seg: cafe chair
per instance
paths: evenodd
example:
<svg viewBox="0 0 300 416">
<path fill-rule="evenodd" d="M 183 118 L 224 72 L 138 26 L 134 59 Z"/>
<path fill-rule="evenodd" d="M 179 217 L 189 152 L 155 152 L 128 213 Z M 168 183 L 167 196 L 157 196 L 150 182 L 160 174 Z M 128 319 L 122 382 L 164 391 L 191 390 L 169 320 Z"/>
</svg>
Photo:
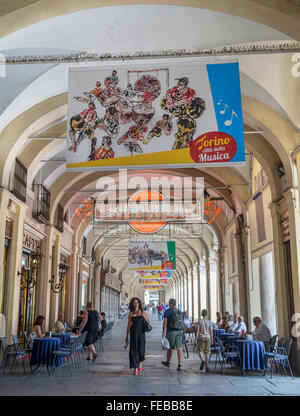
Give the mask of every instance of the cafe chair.
<svg viewBox="0 0 300 416">
<path fill-rule="evenodd" d="M 25 351 L 23 350 L 19 350 L 18 347 L 19 343 L 17 339 L 17 348 L 15 343 L 10 345 L 7 342 L 7 341 L 6 337 L 0 337 L 0 341 L 2 349 L 2 359 L 0 369 L 0 371 L 3 370 L 3 376 L 5 373 L 5 367 L 8 360 L 13 358 L 10 371 L 11 374 L 14 367 L 14 365 L 18 365 L 19 369 L 19 373 L 21 376 L 21 369 L 20 360 L 21 358 L 23 363 L 24 375 L 25 373 L 25 363 L 24 365 Z"/>
<path fill-rule="evenodd" d="M 274 364 L 277 369 L 280 364 L 280 371 L 282 374 L 281 369 L 282 369 L 286 377 L 287 375 L 286 368 L 288 368 L 291 376 L 293 380 L 294 379 L 292 371 L 290 364 L 289 359 L 290 350 L 292 342 L 292 339 L 290 339 L 281 344 L 283 345 L 282 346 L 278 346 L 274 345 L 271 351 L 266 352 L 266 359 L 270 361 L 271 363 L 271 379 L 273 376 L 273 366 Z"/>
<path fill-rule="evenodd" d="M 221 360 L 225 351 L 223 344 L 221 340 L 215 337 L 214 336 L 214 341 L 212 346 L 211 347 L 211 351 L 210 360 L 213 354 L 215 354 L 216 355 L 215 360 L 215 368 L 216 368 L 218 360 L 221 367 Z"/>
<path fill-rule="evenodd" d="M 49 375 L 54 374 L 56 368 L 58 367 L 59 359 L 62 358 L 64 359 L 64 363 L 67 362 L 69 363 L 70 375 L 72 376 L 76 369 L 75 359 L 76 347 L 76 342 L 75 338 L 70 340 L 69 348 L 64 348 L 52 352 L 52 364 L 50 370 Z"/>
<path fill-rule="evenodd" d="M 235 345 L 227 345 L 225 349 L 222 353 L 222 357 L 223 359 L 221 363 L 221 374 L 225 376 L 225 370 L 227 361 L 230 360 L 230 362 L 231 368 L 236 367 L 236 366 L 241 364 L 241 359 L 238 347 Z M 242 374 L 245 375 L 243 371 L 241 367 Z"/>
</svg>

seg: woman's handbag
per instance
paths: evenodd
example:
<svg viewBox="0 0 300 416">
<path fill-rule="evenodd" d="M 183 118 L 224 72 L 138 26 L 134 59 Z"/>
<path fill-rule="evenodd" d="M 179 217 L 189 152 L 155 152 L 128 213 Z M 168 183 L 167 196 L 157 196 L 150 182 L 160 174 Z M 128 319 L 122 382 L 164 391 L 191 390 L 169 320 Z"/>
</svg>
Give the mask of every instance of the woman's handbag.
<svg viewBox="0 0 300 416">
<path fill-rule="evenodd" d="M 152 329 L 152 327 L 145 319 L 144 317 L 143 328 L 144 332 L 150 332 Z"/>
</svg>

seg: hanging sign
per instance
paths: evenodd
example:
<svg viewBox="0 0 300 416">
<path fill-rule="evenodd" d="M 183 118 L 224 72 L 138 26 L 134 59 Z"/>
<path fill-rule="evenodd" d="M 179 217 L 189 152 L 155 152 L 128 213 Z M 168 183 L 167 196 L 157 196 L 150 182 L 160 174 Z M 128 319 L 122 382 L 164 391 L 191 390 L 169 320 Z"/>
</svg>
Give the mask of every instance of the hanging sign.
<svg viewBox="0 0 300 416">
<path fill-rule="evenodd" d="M 175 241 L 152 242 L 154 241 L 145 242 L 129 241 L 129 259 L 128 270 L 176 270 Z"/>
<path fill-rule="evenodd" d="M 145 290 L 163 290 L 165 289 L 164 285 L 150 285 L 148 286 L 146 285 L 142 287 Z"/>
<path fill-rule="evenodd" d="M 136 278 L 145 279 L 149 278 L 164 279 L 170 279 L 171 277 L 171 271 L 163 270 L 159 271 L 159 270 L 152 271 L 154 270 L 138 270 L 136 271 L 135 272 L 135 276 Z"/>
<path fill-rule="evenodd" d="M 139 279 L 139 284 L 146 285 L 164 285 L 168 283 L 168 279 Z"/>
<path fill-rule="evenodd" d="M 156 63 L 144 65 L 124 65 L 87 68 L 73 68 L 69 69 L 67 152 L 67 168 L 74 170 L 98 169 L 110 169 L 114 167 L 151 168 L 166 167 L 214 166 L 245 165 L 245 157 L 239 69 L 238 63 L 233 61 L 211 63 L 193 62 Z"/>
</svg>

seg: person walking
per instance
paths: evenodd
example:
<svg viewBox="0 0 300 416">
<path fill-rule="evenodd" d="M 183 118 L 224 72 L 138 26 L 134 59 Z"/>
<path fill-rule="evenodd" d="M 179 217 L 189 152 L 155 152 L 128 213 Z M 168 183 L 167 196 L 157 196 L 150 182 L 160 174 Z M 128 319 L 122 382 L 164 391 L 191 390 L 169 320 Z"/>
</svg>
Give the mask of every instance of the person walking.
<svg viewBox="0 0 300 416">
<path fill-rule="evenodd" d="M 169 309 L 167 309 L 164 315 L 162 337 L 166 337 L 169 342 L 170 348 L 167 352 L 167 357 L 166 361 L 162 361 L 163 365 L 169 368 L 172 355 L 172 351 L 176 348 L 177 352 L 178 362 L 177 370 L 182 372 L 182 359 L 183 355 L 182 348 L 182 341 L 184 334 L 184 318 L 183 314 L 176 306 L 176 299 L 169 299 Z"/>
<path fill-rule="evenodd" d="M 202 319 L 199 320 L 197 327 L 196 337 L 198 346 L 198 351 L 201 362 L 200 368 L 201 372 L 206 364 L 206 372 L 209 372 L 209 361 L 211 350 L 211 346 L 213 343 L 213 335 L 212 324 L 210 320 L 208 320 L 208 311 L 204 308 L 201 313 Z M 205 354 L 205 360 L 203 359 Z"/>
<path fill-rule="evenodd" d="M 87 335 L 85 341 L 85 345 L 87 345 L 89 352 L 89 356 L 85 359 L 95 361 L 98 355 L 95 350 L 94 344 L 97 340 L 98 336 L 99 322 L 100 317 L 98 311 L 95 310 L 92 302 L 87 302 L 86 309 L 84 313 L 82 322 L 81 322 L 79 330 L 76 332 L 80 335 L 83 332 L 87 331 Z"/>
<path fill-rule="evenodd" d="M 157 308 L 158 314 L 158 321 L 162 321 L 163 313 L 163 308 L 161 304 L 159 304 Z"/>
<path fill-rule="evenodd" d="M 146 311 L 142 308 L 142 304 L 140 298 L 135 297 L 130 300 L 129 308 L 130 312 L 128 318 L 128 322 L 125 340 L 125 343 L 128 344 L 128 338 L 130 333 L 130 343 L 129 356 L 130 368 L 134 368 L 133 375 L 137 375 L 142 369 L 142 362 L 145 361 L 145 341 L 144 320 L 146 320 L 149 324 L 150 320 Z"/>
</svg>

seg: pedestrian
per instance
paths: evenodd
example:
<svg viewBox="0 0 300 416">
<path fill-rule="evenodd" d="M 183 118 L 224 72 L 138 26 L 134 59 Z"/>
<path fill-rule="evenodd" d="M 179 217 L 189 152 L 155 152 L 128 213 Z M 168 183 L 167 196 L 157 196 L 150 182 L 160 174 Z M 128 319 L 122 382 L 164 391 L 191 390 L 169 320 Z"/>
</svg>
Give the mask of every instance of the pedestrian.
<svg viewBox="0 0 300 416">
<path fill-rule="evenodd" d="M 150 322 L 147 312 L 142 308 L 142 304 L 140 299 L 136 297 L 131 299 L 129 306 L 130 312 L 128 318 L 127 333 L 126 331 L 125 343 L 128 344 L 128 337 L 130 333 L 130 345 L 129 354 L 130 368 L 134 369 L 133 375 L 137 375 L 142 369 L 142 363 L 145 359 L 145 340 L 144 321 Z"/>
<path fill-rule="evenodd" d="M 208 320 L 208 311 L 204 308 L 201 313 L 202 319 L 199 320 L 197 327 L 196 337 L 198 346 L 198 351 L 201 362 L 200 367 L 201 372 L 206 365 L 206 372 L 209 372 L 209 361 L 211 350 L 211 346 L 213 343 L 213 335 L 212 324 L 210 320 Z M 205 360 L 203 359 L 205 355 Z"/>
<path fill-rule="evenodd" d="M 76 332 L 80 335 L 83 332 L 87 331 L 87 335 L 85 341 L 85 345 L 88 347 L 89 353 L 88 357 L 85 359 L 95 361 L 98 355 L 95 350 L 94 344 L 97 340 L 98 336 L 99 323 L 100 317 L 98 311 L 95 310 L 93 306 L 93 302 L 87 302 L 86 309 L 84 313 L 82 322 L 81 322 L 79 330 Z"/>
<path fill-rule="evenodd" d="M 183 314 L 176 306 L 176 299 L 169 299 L 169 309 L 167 309 L 164 315 L 163 327 L 162 336 L 167 338 L 169 342 L 170 348 L 167 352 L 167 357 L 166 361 L 162 361 L 163 365 L 169 368 L 172 355 L 172 351 L 176 348 L 177 352 L 178 362 L 177 370 L 182 372 L 182 359 L 183 355 L 182 350 L 182 340 L 184 336 L 184 318 Z"/>
<path fill-rule="evenodd" d="M 163 308 L 161 304 L 159 304 L 157 308 L 158 314 L 158 321 L 162 321 L 163 315 Z"/>
</svg>

